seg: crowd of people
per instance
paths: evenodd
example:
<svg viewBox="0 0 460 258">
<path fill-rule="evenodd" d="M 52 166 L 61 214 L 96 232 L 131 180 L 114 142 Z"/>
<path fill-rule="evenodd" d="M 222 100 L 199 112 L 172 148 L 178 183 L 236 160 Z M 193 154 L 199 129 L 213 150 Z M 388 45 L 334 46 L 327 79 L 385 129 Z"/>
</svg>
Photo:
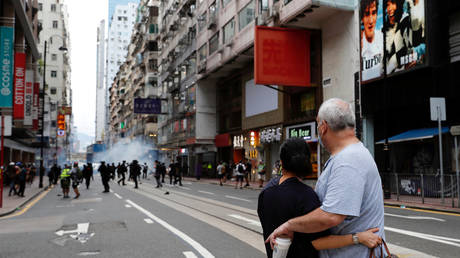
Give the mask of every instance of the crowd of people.
<svg viewBox="0 0 460 258">
<path fill-rule="evenodd" d="M 34 164 L 25 164 L 21 162 L 12 162 L 6 167 L 5 174 L 5 184 L 10 186 L 8 195 L 11 196 L 12 194 L 21 197 L 25 197 L 25 190 L 27 184 L 32 185 L 37 172 L 37 170 Z"/>
</svg>

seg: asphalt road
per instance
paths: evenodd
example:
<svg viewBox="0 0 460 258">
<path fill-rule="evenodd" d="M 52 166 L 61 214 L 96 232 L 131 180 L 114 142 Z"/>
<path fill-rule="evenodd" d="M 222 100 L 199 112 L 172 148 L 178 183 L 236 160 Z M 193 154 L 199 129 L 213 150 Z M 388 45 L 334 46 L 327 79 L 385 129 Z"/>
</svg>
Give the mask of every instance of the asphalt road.
<svg viewBox="0 0 460 258">
<path fill-rule="evenodd" d="M 102 187 L 98 176 L 89 191 L 80 186 L 81 196 L 78 200 L 62 199 L 59 187 L 54 188 L 28 210 L 21 214 L 10 217 L 0 218 L 0 257 L 78 257 L 82 256 L 105 257 L 265 257 L 260 225 L 256 211 L 259 190 L 242 189 L 205 183 L 187 182 L 181 187 L 167 185 L 161 189 L 155 189 L 153 180 L 143 180 L 139 189 L 134 189 L 132 184 L 122 187 L 111 182 L 113 193 L 101 193 Z M 457 257 L 460 250 L 460 216 L 449 215 L 386 207 L 385 212 L 386 237 L 388 242 L 395 245 L 416 250 L 438 257 Z"/>
</svg>

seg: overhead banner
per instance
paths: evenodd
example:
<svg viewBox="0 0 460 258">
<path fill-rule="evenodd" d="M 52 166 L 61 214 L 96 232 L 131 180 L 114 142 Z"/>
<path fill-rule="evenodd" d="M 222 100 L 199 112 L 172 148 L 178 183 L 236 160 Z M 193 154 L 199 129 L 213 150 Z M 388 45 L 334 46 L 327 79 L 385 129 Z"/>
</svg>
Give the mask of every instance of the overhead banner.
<svg viewBox="0 0 460 258">
<path fill-rule="evenodd" d="M 14 88 L 13 93 L 14 91 L 13 100 L 13 119 L 24 119 L 24 99 L 25 85 L 26 63 L 26 53 L 15 53 L 14 62 Z"/>
<path fill-rule="evenodd" d="M 134 113 L 137 114 L 161 114 L 161 99 L 145 99 L 137 98 L 135 99 L 134 100 Z"/>
<path fill-rule="evenodd" d="M 13 54 L 14 34 L 14 28 L 4 26 L 0 26 L 0 90 L 0 108 L 13 108 L 13 70 L 14 58 Z"/>
<path fill-rule="evenodd" d="M 299 86 L 304 87 L 311 86 L 310 61 L 310 32 L 307 30 L 292 29 L 260 26 L 256 26 L 255 31 L 254 56 L 254 68 L 255 84 L 271 85 Z"/>
<path fill-rule="evenodd" d="M 39 128 L 39 119 L 38 121 L 39 113 L 39 102 L 40 84 L 39 82 L 35 82 L 34 84 L 33 95 L 33 108 L 32 112 L 33 118 L 33 130 L 38 130 Z"/>
<path fill-rule="evenodd" d="M 33 106 L 33 87 L 34 89 L 33 80 L 33 71 L 31 70 L 27 70 L 26 73 L 26 78 L 24 96 L 24 125 L 31 126 L 33 125 L 33 114 L 32 110 Z"/>
<path fill-rule="evenodd" d="M 399 72 L 408 70 L 426 63 L 425 9 L 425 0 L 360 0 L 360 22 L 361 54 L 361 78 L 363 82 L 381 78 L 384 73 L 384 61 L 386 64 L 386 74 L 391 75 Z"/>
</svg>

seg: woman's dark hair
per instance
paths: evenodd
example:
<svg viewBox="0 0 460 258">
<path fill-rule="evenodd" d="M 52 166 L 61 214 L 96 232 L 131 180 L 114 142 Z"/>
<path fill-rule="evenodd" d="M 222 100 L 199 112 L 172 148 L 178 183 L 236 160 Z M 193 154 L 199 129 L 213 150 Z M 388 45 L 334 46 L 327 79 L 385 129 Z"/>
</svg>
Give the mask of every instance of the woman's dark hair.
<svg viewBox="0 0 460 258">
<path fill-rule="evenodd" d="M 309 147 L 305 140 L 301 138 L 290 138 L 283 143 L 280 149 L 280 159 L 282 162 L 282 167 L 286 170 L 293 173 L 299 177 L 305 177 L 312 174 L 312 166 L 310 160 L 311 156 Z"/>
</svg>

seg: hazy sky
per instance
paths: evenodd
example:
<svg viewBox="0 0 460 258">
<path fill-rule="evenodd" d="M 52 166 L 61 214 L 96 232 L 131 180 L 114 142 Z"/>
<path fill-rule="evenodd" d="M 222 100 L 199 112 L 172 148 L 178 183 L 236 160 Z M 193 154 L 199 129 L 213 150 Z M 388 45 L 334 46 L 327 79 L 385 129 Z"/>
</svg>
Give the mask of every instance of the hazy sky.
<svg viewBox="0 0 460 258">
<path fill-rule="evenodd" d="M 97 28 L 102 19 L 106 19 L 108 11 L 108 0 L 65 0 L 68 7 L 70 28 L 69 29 L 71 44 L 71 81 L 73 93 L 73 102 L 74 124 L 77 128 L 78 132 L 94 136 L 95 132 L 96 72 L 97 34 Z"/>
</svg>

